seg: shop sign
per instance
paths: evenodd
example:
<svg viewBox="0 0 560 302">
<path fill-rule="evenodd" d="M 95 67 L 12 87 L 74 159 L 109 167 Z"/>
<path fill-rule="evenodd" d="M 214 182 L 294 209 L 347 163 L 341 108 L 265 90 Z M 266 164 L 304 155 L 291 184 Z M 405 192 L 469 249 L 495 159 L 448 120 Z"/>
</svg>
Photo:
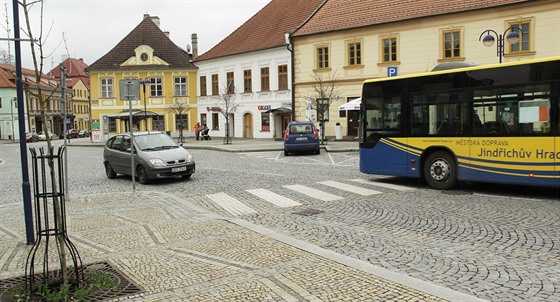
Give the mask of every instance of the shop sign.
<svg viewBox="0 0 560 302">
<path fill-rule="evenodd" d="M 220 112 L 223 110 L 219 107 L 206 107 L 207 111 L 214 112 Z"/>
<path fill-rule="evenodd" d="M 258 110 L 264 111 L 265 110 L 270 110 L 271 108 L 271 106 L 269 105 L 260 105 L 262 106 L 258 106 Z"/>
</svg>

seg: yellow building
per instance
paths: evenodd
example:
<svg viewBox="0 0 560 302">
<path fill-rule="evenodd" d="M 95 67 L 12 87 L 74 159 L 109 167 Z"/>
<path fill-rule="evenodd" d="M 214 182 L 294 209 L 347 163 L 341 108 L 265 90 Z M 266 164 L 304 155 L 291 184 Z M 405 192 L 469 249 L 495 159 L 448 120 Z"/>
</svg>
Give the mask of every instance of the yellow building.
<svg viewBox="0 0 560 302">
<path fill-rule="evenodd" d="M 91 108 L 92 130 L 101 130 L 101 139 L 105 140 L 113 134 L 122 132 L 129 131 L 129 117 L 132 113 L 132 124 L 134 130 L 154 130 L 165 131 L 174 137 L 194 135 L 194 127 L 197 115 L 196 104 L 196 77 L 197 69 L 191 62 L 192 56 L 174 44 L 169 38 L 168 33 L 163 32 L 159 27 L 159 18 L 145 15 L 142 22 L 134 29 L 118 44 L 110 51 L 87 68 L 90 76 L 91 90 Z M 132 112 L 129 111 L 129 101 L 121 99 L 120 82 L 129 79 L 137 79 L 141 81 L 139 98 L 132 101 Z"/>
<path fill-rule="evenodd" d="M 358 110 L 339 110 L 340 106 L 360 97 L 363 80 L 367 79 L 424 72 L 432 70 L 437 64 L 455 62 L 479 65 L 498 63 L 500 58 L 505 62 L 557 56 L 560 52 L 560 5 L 558 1 L 544 0 L 533 1 L 521 0 L 464 1 L 460 0 L 423 0 L 406 2 L 394 0 L 355 0 L 352 5 L 346 5 L 346 0 L 330 0 L 325 3 L 310 19 L 291 35 L 294 50 L 295 120 L 305 120 L 309 114 L 308 103 L 318 98 L 314 88 L 317 76 L 327 80 L 334 78 L 337 93 L 328 101 L 330 106 L 326 115 L 325 132 L 326 136 L 335 136 L 335 122 L 342 124 L 344 136 L 353 138 L 357 136 Z M 486 48 L 482 41 L 490 33 L 496 41 L 502 36 L 504 43 L 502 56 L 498 57 L 497 42 Z M 505 39 L 513 30 L 521 34 L 519 42 L 511 44 Z"/>
</svg>

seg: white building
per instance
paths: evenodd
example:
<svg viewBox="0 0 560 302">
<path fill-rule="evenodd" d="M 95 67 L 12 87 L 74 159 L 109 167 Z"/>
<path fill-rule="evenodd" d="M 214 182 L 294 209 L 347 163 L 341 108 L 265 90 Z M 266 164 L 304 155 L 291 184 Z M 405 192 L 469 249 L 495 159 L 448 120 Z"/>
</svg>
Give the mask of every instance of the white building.
<svg viewBox="0 0 560 302">
<path fill-rule="evenodd" d="M 210 136 L 225 137 L 227 128 L 231 137 L 246 138 L 282 138 L 284 130 L 292 118 L 292 58 L 291 47 L 286 39 L 286 34 L 292 32 L 308 18 L 322 2 L 322 0 L 273 0 L 244 24 L 206 53 L 195 58 L 194 62 L 198 68 L 198 120 L 202 125 L 206 124 L 210 130 Z M 228 107 L 223 100 L 230 99 Z M 228 117 L 229 128 L 226 125 L 226 113 Z"/>
</svg>

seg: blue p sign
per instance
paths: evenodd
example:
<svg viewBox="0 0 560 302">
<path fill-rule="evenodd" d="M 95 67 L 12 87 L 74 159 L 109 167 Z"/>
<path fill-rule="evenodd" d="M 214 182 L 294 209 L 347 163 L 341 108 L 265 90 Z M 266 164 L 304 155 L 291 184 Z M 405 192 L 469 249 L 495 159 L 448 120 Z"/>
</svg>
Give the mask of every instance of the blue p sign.
<svg viewBox="0 0 560 302">
<path fill-rule="evenodd" d="M 398 75 L 398 70 L 396 66 L 389 66 L 387 69 L 387 76 L 389 77 L 393 77 Z"/>
</svg>

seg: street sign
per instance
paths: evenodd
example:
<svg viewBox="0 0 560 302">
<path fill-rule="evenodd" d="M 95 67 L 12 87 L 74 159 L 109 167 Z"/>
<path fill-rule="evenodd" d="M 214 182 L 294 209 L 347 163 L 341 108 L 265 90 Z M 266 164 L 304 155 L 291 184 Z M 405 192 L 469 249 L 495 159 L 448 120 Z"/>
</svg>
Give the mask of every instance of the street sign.
<svg viewBox="0 0 560 302">
<path fill-rule="evenodd" d="M 121 101 L 125 101 L 140 100 L 140 81 L 137 79 L 124 79 L 119 81 L 119 94 Z"/>
<path fill-rule="evenodd" d="M 398 67 L 394 66 L 389 66 L 387 69 L 387 76 L 389 77 L 393 77 L 398 75 Z"/>
</svg>

